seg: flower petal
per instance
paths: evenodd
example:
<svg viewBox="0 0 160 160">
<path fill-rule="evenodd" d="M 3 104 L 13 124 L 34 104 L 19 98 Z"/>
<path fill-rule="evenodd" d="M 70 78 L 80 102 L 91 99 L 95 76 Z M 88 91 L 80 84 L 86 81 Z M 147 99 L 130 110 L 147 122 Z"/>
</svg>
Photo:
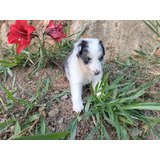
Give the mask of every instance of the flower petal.
<svg viewBox="0 0 160 160">
<path fill-rule="evenodd" d="M 27 40 L 28 39 L 27 34 L 27 32 L 23 29 L 21 27 L 21 31 L 20 28 L 19 29 L 16 25 L 12 25 L 10 29 L 11 34 L 15 34 L 13 35 L 17 36 L 17 40 L 18 38 L 25 39 Z"/>
<path fill-rule="evenodd" d="M 25 25 L 23 26 L 28 25 L 27 20 L 16 20 L 15 24 L 16 26 L 20 26 Z"/>
<path fill-rule="evenodd" d="M 53 20 L 50 20 L 49 24 L 49 28 L 55 28 L 56 26 L 53 22 Z"/>
<path fill-rule="evenodd" d="M 63 26 L 61 22 L 56 26 L 61 30 L 62 28 L 63 30 Z"/>
<path fill-rule="evenodd" d="M 27 25 L 27 27 L 28 35 L 29 35 L 36 30 L 35 27 L 31 26 L 32 25 Z"/>
<path fill-rule="evenodd" d="M 25 49 L 29 44 L 30 46 L 30 41 L 25 41 L 27 42 L 23 42 L 21 45 L 20 43 L 17 49 L 17 53 L 20 54 L 21 50 Z"/>
<path fill-rule="evenodd" d="M 12 33 L 11 32 L 8 36 L 8 43 L 12 44 L 13 43 L 19 44 L 20 42 L 19 36 L 18 38 L 17 35 Z"/>
</svg>

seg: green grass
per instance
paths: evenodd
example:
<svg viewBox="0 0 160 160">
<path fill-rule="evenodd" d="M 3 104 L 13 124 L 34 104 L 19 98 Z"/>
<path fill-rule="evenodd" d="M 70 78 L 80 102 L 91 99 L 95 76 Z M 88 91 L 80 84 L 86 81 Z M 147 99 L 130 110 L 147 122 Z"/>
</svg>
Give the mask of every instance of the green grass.
<svg viewBox="0 0 160 160">
<path fill-rule="evenodd" d="M 1 82 L 0 84 L 0 88 L 6 95 L 0 98 L 4 101 L 3 102 L 0 107 L 0 113 L 6 112 L 11 117 L 6 121 L 0 124 L 0 133 L 7 134 L 9 127 L 14 125 L 14 133 L 7 139 L 18 139 L 22 140 L 33 139 L 64 139 L 71 140 L 76 139 L 77 131 L 79 125 L 84 119 L 88 119 L 90 121 L 94 121 L 94 127 L 84 139 L 89 140 L 94 136 L 101 140 L 105 139 L 106 140 L 113 139 L 110 132 L 113 130 L 115 139 L 120 139 L 124 140 L 131 139 L 145 139 L 151 131 L 160 139 L 160 135 L 156 128 L 160 121 L 158 118 L 146 115 L 145 111 L 160 112 L 159 93 L 153 98 L 148 98 L 151 94 L 150 88 L 159 82 L 159 78 L 150 74 L 150 69 L 148 68 L 149 64 L 154 66 L 159 64 L 159 58 L 155 57 L 157 48 L 160 46 L 159 43 L 154 47 L 147 51 L 143 46 L 139 46 L 140 50 L 134 50 L 138 56 L 127 56 L 124 61 L 123 58 L 126 54 L 119 54 L 116 59 L 107 63 L 104 67 L 104 77 L 100 85 L 98 83 L 94 94 L 93 89 L 90 85 L 90 95 L 84 98 L 85 103 L 85 107 L 84 111 L 80 113 L 71 121 L 66 130 L 59 133 L 51 133 L 51 132 L 46 124 L 46 116 L 45 114 L 54 101 L 61 103 L 61 97 L 71 93 L 67 90 L 62 90 L 59 94 L 48 99 L 47 94 L 57 89 L 53 85 L 55 79 L 63 73 L 61 71 L 57 73 L 53 79 L 46 71 L 47 79 L 41 78 L 37 81 L 36 87 L 36 91 L 33 95 L 32 90 L 22 87 L 17 90 L 15 86 L 16 80 L 16 72 L 13 72 L 13 68 L 29 67 L 32 68 L 30 73 L 25 78 L 33 79 L 36 72 L 43 68 L 45 68 L 47 64 L 53 64 L 59 67 L 59 63 L 64 60 L 66 56 L 71 50 L 74 44 L 80 37 L 84 31 L 85 27 L 78 33 L 70 34 L 70 20 L 67 26 L 63 32 L 69 36 L 58 43 L 54 47 L 46 41 L 45 42 L 44 47 L 41 47 L 38 42 L 32 41 L 31 47 L 26 48 L 21 55 L 16 54 L 17 45 L 13 46 L 10 50 L 9 46 L 5 46 L 5 52 L 3 52 L 3 60 L 0 60 L 1 65 L 0 68 L 0 74 L 3 75 L 3 80 L 6 81 L 8 74 L 13 80 L 11 90 Z M 158 22 L 147 21 L 146 24 L 159 38 L 159 28 L 160 26 Z M 16 118 L 13 112 L 13 109 L 19 106 L 24 109 L 24 113 L 21 118 Z M 28 98 L 18 97 L 16 94 L 23 91 Z M 139 60 L 142 58 L 146 59 L 144 63 Z M 95 95 L 99 92 L 101 93 L 99 97 Z M 137 136 L 135 132 L 141 133 Z M 44 101 L 47 103 L 44 105 Z"/>
<path fill-rule="evenodd" d="M 24 88 L 21 88 L 22 91 L 27 92 L 25 93 L 29 95 L 29 100 L 25 100 L 13 95 L 18 91 L 14 90 L 14 85 L 16 78 L 14 78 L 12 86 L 12 90 L 10 91 L 2 84 L 0 82 L 0 88 L 4 90 L 6 94 L 6 104 L 1 106 L 0 105 L 0 110 L 3 111 L 10 111 L 13 118 L 13 119 L 8 121 L 1 124 L 0 125 L 0 132 L 1 132 L 10 125 L 14 123 L 15 128 L 14 133 L 14 134 L 10 139 L 20 138 L 24 135 L 29 134 L 34 135 L 38 135 L 42 134 L 42 135 L 50 133 L 50 132 L 45 123 L 45 112 L 43 111 L 48 110 L 48 109 L 54 100 L 60 103 L 60 102 L 59 98 L 63 96 L 69 92 L 66 90 L 62 92 L 58 95 L 53 97 L 48 101 L 46 105 L 42 104 L 46 96 L 46 95 L 51 88 L 53 83 L 58 76 L 63 72 L 58 72 L 52 80 L 50 76 L 47 72 L 48 79 L 42 79 L 42 81 L 37 81 L 37 90 L 35 95 L 34 95 L 28 90 Z M 23 122 L 20 122 L 22 118 L 15 118 L 14 114 L 12 114 L 12 109 L 18 106 L 22 106 L 20 107 L 25 108 L 25 112 L 23 116 L 26 120 L 22 123 Z"/>
<path fill-rule="evenodd" d="M 93 115 L 96 120 L 96 125 L 94 129 L 90 132 L 86 138 L 86 140 L 91 138 L 97 131 L 100 131 L 100 135 L 97 139 L 110 139 L 109 134 L 107 131 L 108 129 L 105 124 L 108 124 L 113 127 L 116 131 L 117 139 L 137 139 L 139 138 L 132 134 L 133 130 L 137 129 L 139 124 L 144 123 L 148 128 L 152 130 L 157 137 L 160 138 L 160 136 L 154 128 L 155 125 L 160 122 L 160 119 L 146 116 L 143 111 L 145 110 L 160 111 L 160 103 L 153 102 L 149 101 L 143 102 L 139 102 L 137 99 L 142 97 L 147 89 L 160 79 L 157 78 L 136 88 L 135 87 L 135 82 L 131 80 L 125 83 L 124 78 L 125 75 L 117 77 L 111 84 L 108 84 L 108 79 L 109 73 L 103 79 L 99 87 L 97 86 L 96 93 L 101 91 L 101 95 L 98 97 L 94 94 L 86 98 L 87 100 L 84 113 L 86 118 L 90 120 Z M 77 123 L 79 115 L 71 123 L 70 132 L 75 135 Z M 70 136 L 70 140 L 74 137 Z M 99 88 L 102 86 L 102 89 Z"/>
</svg>

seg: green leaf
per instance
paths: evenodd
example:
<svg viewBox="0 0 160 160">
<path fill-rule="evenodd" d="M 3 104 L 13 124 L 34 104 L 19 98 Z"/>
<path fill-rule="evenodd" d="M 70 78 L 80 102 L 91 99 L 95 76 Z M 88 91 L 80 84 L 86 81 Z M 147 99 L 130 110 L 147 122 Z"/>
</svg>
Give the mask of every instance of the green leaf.
<svg viewBox="0 0 160 160">
<path fill-rule="evenodd" d="M 12 71 L 8 68 L 7 71 L 10 76 L 13 77 Z"/>
<path fill-rule="evenodd" d="M 38 113 L 34 115 L 29 118 L 30 123 L 31 122 L 35 120 L 39 117 L 39 113 Z"/>
<path fill-rule="evenodd" d="M 89 134 L 86 138 L 85 140 L 89 140 L 91 137 L 92 136 L 96 133 L 100 126 L 101 125 L 97 125 Z"/>
<path fill-rule="evenodd" d="M 1 88 L 5 91 L 9 98 L 15 102 L 15 99 L 12 94 L 9 90 L 4 87 L 6 86 L 3 86 L 0 82 L 0 88 Z"/>
<path fill-rule="evenodd" d="M 46 94 L 49 88 L 50 79 L 48 77 L 46 84 L 44 91 L 45 95 Z"/>
<path fill-rule="evenodd" d="M 105 112 L 103 111 L 102 110 L 103 114 L 103 117 L 107 122 L 113 126 L 114 126 L 114 122 L 106 116 Z"/>
<path fill-rule="evenodd" d="M 120 140 L 120 126 L 117 115 L 115 113 L 114 120 L 114 127 L 115 125 L 117 135 Z"/>
<path fill-rule="evenodd" d="M 52 82 L 53 83 L 57 77 L 58 77 L 64 72 L 61 71 L 57 73 L 53 79 Z"/>
<path fill-rule="evenodd" d="M 41 117 L 41 134 L 45 134 L 45 121 L 43 115 Z"/>
<path fill-rule="evenodd" d="M 18 120 L 16 120 L 14 133 L 14 136 L 17 136 L 21 130 L 20 124 L 19 124 Z"/>
<path fill-rule="evenodd" d="M 122 126 L 120 126 L 120 130 L 122 137 L 123 140 L 128 140 L 129 139 L 125 130 Z"/>
<path fill-rule="evenodd" d="M 142 119 L 142 120 L 153 132 L 160 140 L 160 134 L 158 133 L 157 132 L 145 119 Z"/>
<path fill-rule="evenodd" d="M 110 140 L 110 138 L 105 127 L 103 125 L 103 131 L 104 135 L 107 140 Z"/>
<path fill-rule="evenodd" d="M 115 89 L 113 89 L 105 95 L 103 95 L 102 99 L 104 99 L 104 100 L 111 96 Z"/>
<path fill-rule="evenodd" d="M 75 124 L 77 120 L 77 117 L 75 117 L 69 124 L 66 130 L 66 131 L 70 131 L 73 127 Z"/>
<path fill-rule="evenodd" d="M 0 133 L 5 129 L 16 121 L 15 119 L 11 119 L 13 120 L 9 120 L 0 124 Z"/>
<path fill-rule="evenodd" d="M 147 23 L 148 22 L 142 21 L 156 34 L 159 38 L 160 36 L 158 32 L 156 32 L 156 31 L 152 26 Z"/>
<path fill-rule="evenodd" d="M 127 111 L 124 111 L 123 107 L 119 106 L 121 105 L 116 104 L 117 109 L 119 110 L 121 114 L 122 114 L 127 118 L 126 121 L 127 123 L 134 125 L 134 122 L 130 115 Z M 125 120 L 122 116 L 121 119 L 123 121 L 125 121 Z"/>
<path fill-rule="evenodd" d="M 110 72 L 108 72 L 106 76 L 103 78 L 101 84 L 100 82 L 100 87 L 101 89 L 102 85 L 104 85 L 104 83 L 108 82 L 108 77 Z"/>
<path fill-rule="evenodd" d="M 88 112 L 90 105 L 92 101 L 92 96 L 87 102 L 85 106 L 85 112 Z"/>
<path fill-rule="evenodd" d="M 15 82 L 16 78 L 16 74 L 14 74 L 14 76 L 12 84 L 12 93 L 14 90 Z"/>
<path fill-rule="evenodd" d="M 119 116 L 119 119 L 124 122 L 129 124 L 133 125 L 133 122 L 132 122 L 127 119 L 123 117 Z"/>
<path fill-rule="evenodd" d="M 71 132 L 70 136 L 70 140 L 74 140 L 76 135 L 77 127 L 77 122 L 74 126 L 74 127 Z"/>
<path fill-rule="evenodd" d="M 121 107 L 125 110 L 137 109 L 142 110 L 155 110 L 160 111 L 160 103 L 155 103 L 143 102 L 145 103 L 141 102 L 143 103 L 135 103 Z"/>
<path fill-rule="evenodd" d="M 86 24 L 79 33 L 78 32 L 76 39 L 75 37 L 75 41 L 78 41 L 80 37 L 83 33 L 86 27 Z"/>
<path fill-rule="evenodd" d="M 41 135 L 28 136 L 24 137 L 16 138 L 12 140 L 58 140 L 64 137 L 70 133 L 71 132 L 56 132 L 58 133 L 53 133 Z"/>
<path fill-rule="evenodd" d="M 124 103 L 124 102 L 133 100 L 141 96 L 142 94 L 143 96 L 143 92 L 157 81 L 159 78 L 158 77 L 156 78 L 150 82 L 145 84 L 141 86 L 141 88 L 137 90 L 137 92 L 128 97 L 120 99 L 121 100 L 117 100 L 113 102 L 115 103 L 117 101 L 120 103 Z"/>
<path fill-rule="evenodd" d="M 135 50 L 134 49 L 135 52 L 141 55 L 145 55 L 147 54 L 141 51 Z"/>
<path fill-rule="evenodd" d="M 96 118 L 98 123 L 100 123 L 100 119 L 99 112 L 96 112 Z"/>
</svg>

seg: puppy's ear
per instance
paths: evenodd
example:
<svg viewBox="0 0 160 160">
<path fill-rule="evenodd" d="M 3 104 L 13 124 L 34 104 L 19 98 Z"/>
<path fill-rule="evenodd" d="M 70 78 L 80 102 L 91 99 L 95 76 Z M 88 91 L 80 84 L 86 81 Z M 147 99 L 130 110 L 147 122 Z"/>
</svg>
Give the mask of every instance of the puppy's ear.
<svg viewBox="0 0 160 160">
<path fill-rule="evenodd" d="M 88 48 L 87 41 L 83 40 L 78 44 L 77 49 L 77 56 L 79 59 L 80 55 L 82 55 L 83 52 L 86 51 L 87 46 Z"/>
<path fill-rule="evenodd" d="M 103 55 L 105 55 L 105 49 L 103 45 L 102 40 L 100 40 L 99 43 L 102 49 Z"/>
</svg>

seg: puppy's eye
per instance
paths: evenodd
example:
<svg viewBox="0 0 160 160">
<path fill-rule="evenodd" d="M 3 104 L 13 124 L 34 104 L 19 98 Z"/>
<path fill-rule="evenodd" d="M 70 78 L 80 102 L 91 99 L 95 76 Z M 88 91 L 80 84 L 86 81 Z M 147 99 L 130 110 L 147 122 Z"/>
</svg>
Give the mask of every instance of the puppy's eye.
<svg viewBox="0 0 160 160">
<path fill-rule="evenodd" d="M 101 62 L 103 60 L 103 56 L 102 55 L 99 59 Z"/>
<path fill-rule="evenodd" d="M 84 63 L 87 64 L 91 61 L 91 58 L 90 57 L 86 57 L 84 60 Z"/>
</svg>

